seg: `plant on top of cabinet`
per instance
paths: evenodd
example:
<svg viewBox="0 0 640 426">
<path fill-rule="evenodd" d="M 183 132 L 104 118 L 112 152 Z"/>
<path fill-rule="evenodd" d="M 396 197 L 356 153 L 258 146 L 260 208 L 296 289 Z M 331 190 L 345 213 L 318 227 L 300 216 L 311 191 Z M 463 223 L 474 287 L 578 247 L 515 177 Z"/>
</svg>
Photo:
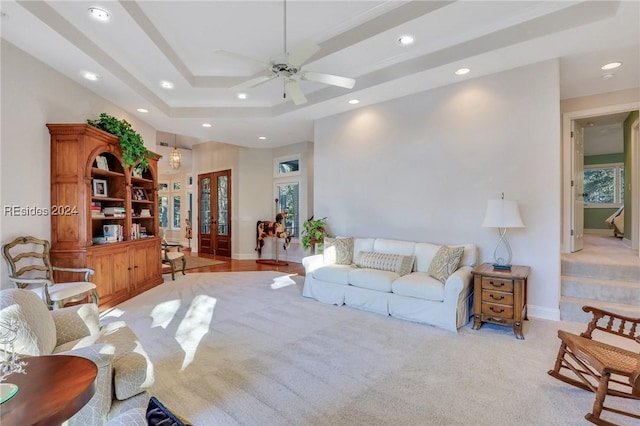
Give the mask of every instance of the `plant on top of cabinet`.
<svg viewBox="0 0 640 426">
<path fill-rule="evenodd" d="M 148 165 L 148 159 L 150 153 L 145 146 L 141 135 L 134 130 L 129 122 L 123 119 L 118 119 L 105 113 L 101 113 L 98 120 L 87 119 L 88 124 L 98 128 L 116 136 L 119 138 L 122 150 L 123 166 L 133 166 L 137 164 L 144 170 Z"/>
</svg>

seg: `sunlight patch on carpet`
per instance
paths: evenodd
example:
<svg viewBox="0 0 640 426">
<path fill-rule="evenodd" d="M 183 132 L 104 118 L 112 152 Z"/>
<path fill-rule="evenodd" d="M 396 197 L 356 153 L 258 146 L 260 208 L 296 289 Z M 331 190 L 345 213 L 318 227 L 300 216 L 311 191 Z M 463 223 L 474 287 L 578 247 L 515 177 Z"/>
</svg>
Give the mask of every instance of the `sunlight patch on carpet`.
<svg viewBox="0 0 640 426">
<path fill-rule="evenodd" d="M 181 371 L 190 365 L 194 358 L 200 342 L 204 336 L 208 333 L 217 299 L 206 295 L 198 295 L 193 300 L 184 318 L 176 331 L 175 338 L 185 353 L 185 356 L 182 364 Z"/>
<path fill-rule="evenodd" d="M 296 283 L 291 277 L 295 275 L 296 274 L 292 274 L 290 275 L 286 275 L 277 277 L 273 279 L 273 283 L 271 285 L 271 289 L 277 289 L 291 285 L 295 285 Z"/>
<path fill-rule="evenodd" d="M 181 301 L 176 299 L 161 303 L 160 303 L 154 307 L 150 315 L 151 315 L 153 321 L 150 328 L 161 327 L 166 329 L 173 319 L 181 305 Z"/>
</svg>

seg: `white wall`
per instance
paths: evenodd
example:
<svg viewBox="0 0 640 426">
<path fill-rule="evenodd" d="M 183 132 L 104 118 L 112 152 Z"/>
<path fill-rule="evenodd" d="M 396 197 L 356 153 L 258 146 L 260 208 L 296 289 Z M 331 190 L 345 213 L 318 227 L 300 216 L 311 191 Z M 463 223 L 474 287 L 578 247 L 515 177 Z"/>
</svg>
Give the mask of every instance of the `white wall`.
<svg viewBox="0 0 640 426">
<path fill-rule="evenodd" d="M 0 202 L 3 210 L 0 216 L 0 242 L 5 243 L 19 236 L 30 235 L 50 240 L 51 231 L 50 216 L 14 217 L 4 215 L 4 207 L 14 205 L 50 208 L 50 137 L 45 123 L 84 123 L 88 119 L 97 119 L 101 111 L 126 120 L 140 133 L 148 149 L 155 149 L 155 129 L 118 108 L 2 39 L 1 100 L 2 121 L 0 150 L 2 161 L 1 173 Z M 5 262 L 1 261 L 0 288 L 10 287 Z"/>
<path fill-rule="evenodd" d="M 503 191 L 507 199 L 518 200 L 526 228 L 511 230 L 508 235 L 513 249 L 513 263 L 532 266 L 528 294 L 530 315 L 559 319 L 560 269 L 560 150 L 559 74 L 557 61 L 549 61 L 429 91 L 319 120 L 315 129 L 315 213 L 317 217 L 327 216 L 330 232 L 339 235 L 371 236 L 449 244 L 472 242 L 479 246 L 482 261 L 492 261 L 493 249 L 498 238 L 496 230 L 481 227 L 488 199 L 499 198 Z"/>
</svg>

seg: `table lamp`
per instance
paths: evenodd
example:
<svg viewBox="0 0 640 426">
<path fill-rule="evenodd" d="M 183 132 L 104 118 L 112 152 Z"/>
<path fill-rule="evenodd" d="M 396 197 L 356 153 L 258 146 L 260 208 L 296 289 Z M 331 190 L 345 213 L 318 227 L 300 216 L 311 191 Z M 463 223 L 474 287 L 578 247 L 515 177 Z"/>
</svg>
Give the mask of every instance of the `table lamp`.
<svg viewBox="0 0 640 426">
<path fill-rule="evenodd" d="M 506 238 L 506 233 L 508 228 L 523 228 L 524 226 L 519 211 L 517 202 L 505 200 L 503 192 L 501 200 L 489 200 L 488 203 L 485 217 L 482 226 L 485 227 L 497 228 L 500 236 L 500 238 L 494 250 L 494 270 L 511 270 L 511 265 L 512 253 L 510 245 Z M 507 254 L 507 259 L 498 256 L 498 251 L 501 244 L 504 244 Z"/>
</svg>

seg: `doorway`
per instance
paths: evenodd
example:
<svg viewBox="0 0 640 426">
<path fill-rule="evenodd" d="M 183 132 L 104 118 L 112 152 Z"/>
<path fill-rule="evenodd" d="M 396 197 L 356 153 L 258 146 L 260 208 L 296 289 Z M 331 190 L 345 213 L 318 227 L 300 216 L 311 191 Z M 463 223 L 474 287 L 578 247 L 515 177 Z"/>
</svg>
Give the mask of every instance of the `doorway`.
<svg viewBox="0 0 640 426">
<path fill-rule="evenodd" d="M 203 253 L 231 257 L 231 169 L 198 175 L 198 204 L 199 208 L 198 221 L 198 252 Z"/>
<path fill-rule="evenodd" d="M 563 223 L 562 240 L 563 252 L 568 253 L 579 250 L 582 246 L 576 239 L 582 237 L 582 229 L 578 229 L 584 223 L 583 202 L 576 203 L 576 195 L 588 195 L 583 191 L 576 191 L 576 183 L 584 177 L 581 170 L 584 165 L 582 155 L 577 152 L 575 138 L 579 134 L 580 127 L 592 125 L 600 119 L 613 118 L 617 115 L 627 117 L 630 112 L 638 109 L 640 104 L 635 103 L 567 113 L 563 114 Z M 625 200 L 629 217 L 633 219 L 630 224 L 631 232 L 626 234 L 629 238 L 626 242 L 629 247 L 636 247 L 640 238 L 640 229 L 638 229 L 638 219 L 640 212 L 636 207 L 638 200 L 638 190 L 624 192 L 629 199 Z M 639 188 L 640 182 L 637 176 L 637 171 L 640 164 L 637 153 L 637 143 L 632 137 L 631 146 L 625 147 L 631 150 L 632 155 L 626 154 L 626 158 L 631 160 L 626 165 L 634 173 L 624 184 L 625 187 Z M 631 128 L 633 134 L 635 122 Z"/>
</svg>

